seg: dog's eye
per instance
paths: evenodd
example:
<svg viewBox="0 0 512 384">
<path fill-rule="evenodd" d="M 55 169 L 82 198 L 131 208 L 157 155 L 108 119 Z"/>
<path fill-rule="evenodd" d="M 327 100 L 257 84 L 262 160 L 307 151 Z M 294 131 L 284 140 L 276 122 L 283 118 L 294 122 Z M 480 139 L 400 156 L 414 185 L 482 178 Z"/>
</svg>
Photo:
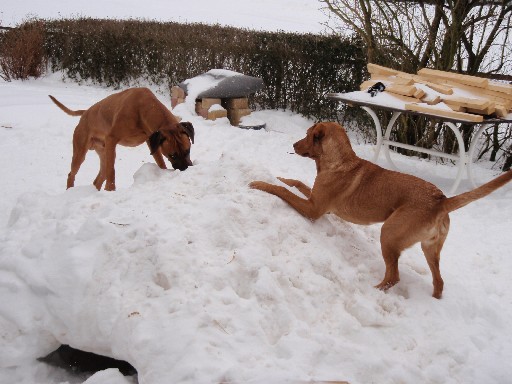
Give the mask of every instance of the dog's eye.
<svg viewBox="0 0 512 384">
<path fill-rule="evenodd" d="M 169 156 L 170 159 L 175 160 L 177 157 L 178 156 L 174 153 L 170 155 Z"/>
</svg>

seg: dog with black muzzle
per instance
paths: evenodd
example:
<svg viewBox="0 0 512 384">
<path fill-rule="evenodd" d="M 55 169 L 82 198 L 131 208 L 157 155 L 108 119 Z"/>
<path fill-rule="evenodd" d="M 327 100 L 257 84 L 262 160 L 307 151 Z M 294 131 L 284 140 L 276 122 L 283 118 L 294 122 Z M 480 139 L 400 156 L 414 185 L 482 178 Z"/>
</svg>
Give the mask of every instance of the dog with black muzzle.
<svg viewBox="0 0 512 384">
<path fill-rule="evenodd" d="M 70 110 L 51 95 L 49 96 L 54 103 L 68 115 L 81 117 L 73 135 L 73 154 L 70 171 L 67 180 L 67 188 L 73 187 L 76 175 L 85 158 L 87 150 L 95 150 L 100 158 L 100 169 L 93 183 L 99 191 L 105 181 L 105 191 L 115 191 L 115 167 L 116 145 L 134 147 L 146 142 L 158 166 L 163 169 L 167 169 L 163 156 L 168 158 L 173 168 L 183 171 L 193 164 L 190 158 L 190 150 L 194 140 L 194 126 L 188 122 L 180 123 L 176 117 L 162 104 L 148 88 L 133 88 L 109 96 L 95 104 L 86 110 Z"/>
</svg>

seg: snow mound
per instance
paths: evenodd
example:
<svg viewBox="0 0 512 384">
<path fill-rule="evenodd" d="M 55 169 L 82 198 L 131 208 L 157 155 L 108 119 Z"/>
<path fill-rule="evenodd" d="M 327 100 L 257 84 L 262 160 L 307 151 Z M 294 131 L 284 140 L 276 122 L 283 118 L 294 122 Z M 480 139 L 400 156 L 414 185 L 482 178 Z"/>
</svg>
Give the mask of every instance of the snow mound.
<svg viewBox="0 0 512 384">
<path fill-rule="evenodd" d="M 13 211 L 1 251 L 6 256 L 1 263 L 7 308 L 21 302 L 28 304 L 23 312 L 0 311 L 1 327 L 12 331 L 0 360 L 14 365 L 19 359 L 42 357 L 61 344 L 69 344 L 84 350 L 128 361 L 137 369 L 141 383 L 206 382 L 230 379 L 245 380 L 262 376 L 262 367 L 272 364 L 272 375 L 285 375 L 291 359 L 307 368 L 300 375 L 308 378 L 312 373 L 305 363 L 311 358 L 311 349 L 295 356 L 295 347 L 302 343 L 311 344 L 310 334 L 321 331 L 323 321 L 338 322 L 332 308 L 344 305 L 343 293 L 378 295 L 371 287 L 371 272 L 353 256 L 352 237 L 359 243 L 364 242 L 360 233 L 346 234 L 348 227 L 322 220 L 316 226 L 324 235 L 319 238 L 311 236 L 312 222 L 286 213 L 288 209 L 282 204 L 276 209 L 272 202 L 247 188 L 248 182 L 262 175 L 261 170 L 226 156 L 217 162 L 191 168 L 185 172 L 162 171 L 154 164 L 146 164 L 137 171 L 133 187 L 116 193 L 98 192 L 92 187 L 77 187 L 55 196 L 30 193 L 23 195 Z M 281 230 L 274 234 L 269 218 L 280 214 L 285 217 Z M 388 322 L 382 309 L 364 322 L 384 325 Z M 344 278 L 348 268 L 354 276 L 362 273 L 367 276 L 356 285 Z M 340 325 L 358 329 L 361 325 L 355 318 L 343 320 Z M 314 341 L 313 351 L 327 353 L 324 346 Z M 240 376 L 237 366 L 253 362 Z M 344 253 L 352 262 L 342 261 Z M 204 174 L 211 175 L 205 183 Z"/>
<path fill-rule="evenodd" d="M 0 131 L 5 166 L 2 189 L 4 219 L 9 217 L 0 234 L 0 383 L 63 383 L 62 374 L 34 360 L 64 345 L 126 361 L 137 369 L 140 384 L 248 382 L 258 384 L 342 380 L 352 383 L 505 383 L 511 378 L 512 337 L 510 275 L 510 241 L 512 184 L 452 214 L 452 226 L 440 260 L 445 286 L 442 300 L 433 300 L 430 271 L 418 246 L 404 252 L 400 260 L 401 282 L 385 293 L 372 288 L 383 278 L 384 266 L 379 245 L 380 225 L 364 227 L 346 223 L 328 214 L 312 224 L 276 197 L 248 188 L 249 181 L 262 180 L 278 183 L 277 176 L 301 179 L 311 185 L 315 177 L 315 162 L 293 154 L 293 145 L 313 122 L 286 111 L 260 111 L 253 114 L 267 123 L 267 130 L 244 130 L 184 113 L 183 117 L 194 124 L 197 139 L 191 152 L 194 165 L 183 172 L 157 168 L 144 146 L 119 150 L 116 164 L 117 192 L 96 191 L 90 184 L 97 172 L 97 164 L 84 162 L 75 187 L 64 192 L 63 184 L 69 165 L 73 119 L 54 109 L 46 95 L 61 82 L 45 81 L 1 84 L 5 101 L 0 116 L 15 128 Z M 447 188 L 457 168 L 392 154 L 398 167 Z M 61 91 L 73 98 L 69 105 L 88 105 L 104 96 L 106 90 L 63 84 Z M 132 383 L 134 378 L 123 378 L 118 371 L 112 369 L 97 373 L 86 380 L 92 384 Z M 360 157 L 371 158 L 373 145 L 353 145 Z M 489 179 L 493 172 L 476 164 L 477 180 Z M 26 114 L 27 105 L 39 113 Z"/>
</svg>

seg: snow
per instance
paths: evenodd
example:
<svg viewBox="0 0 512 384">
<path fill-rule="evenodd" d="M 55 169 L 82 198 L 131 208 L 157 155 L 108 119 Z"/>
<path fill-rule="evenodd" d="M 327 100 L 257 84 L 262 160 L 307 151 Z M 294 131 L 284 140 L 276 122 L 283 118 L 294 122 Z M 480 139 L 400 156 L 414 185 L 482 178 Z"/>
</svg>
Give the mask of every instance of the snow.
<svg viewBox="0 0 512 384">
<path fill-rule="evenodd" d="M 158 169 L 144 144 L 135 148 L 118 147 L 116 162 L 116 192 L 96 191 L 91 184 L 99 168 L 96 154 L 89 153 L 76 178 L 75 188 L 64 190 L 72 152 L 71 135 L 78 120 L 61 112 L 46 95 L 51 94 L 72 109 L 84 109 L 117 90 L 63 81 L 59 73 L 36 80 L 0 82 L 0 156 L 1 170 L 0 229 L 0 383 L 88 384 L 233 383 L 291 383 L 341 379 L 354 383 L 506 383 L 512 375 L 512 294 L 510 290 L 512 207 L 512 184 L 451 214 L 451 228 L 442 253 L 441 269 L 446 286 L 441 300 L 432 299 L 431 274 L 418 245 L 404 252 L 400 260 L 401 282 L 386 293 L 372 288 L 383 278 L 384 266 L 379 246 L 380 225 L 356 226 L 328 214 L 312 224 L 279 199 L 247 187 L 250 181 L 261 180 L 278 183 L 276 176 L 296 178 L 312 184 L 316 175 L 313 161 L 294 155 L 292 146 L 314 122 L 288 111 L 258 111 L 251 116 L 266 123 L 266 130 L 234 129 L 225 118 L 210 122 L 193 114 L 190 100 L 173 111 L 196 128 L 191 154 L 194 165 L 183 172 Z M 115 369 L 77 376 L 35 360 L 57 349 L 62 344 L 128 361 L 138 370 L 138 378 L 124 377 Z M 3 21 L 10 21 L 30 10 L 45 17 L 83 12 L 91 16 L 104 16 L 105 2 L 65 3 L 50 1 L 1 4 Z M 399 169 L 433 182 L 447 193 L 457 172 L 456 166 L 391 154 Z M 309 11 L 311 2 L 261 2 L 270 29 L 272 19 L 288 21 Z M 132 1 L 108 2 L 111 10 L 126 10 L 126 15 L 163 14 L 164 2 L 153 2 L 154 7 L 136 7 Z M 481 184 L 499 174 L 485 161 L 474 164 L 475 180 Z M 250 2 L 230 2 L 239 20 L 261 23 L 254 6 L 247 15 L 238 10 Z M 357 136 L 350 131 L 356 153 L 367 160 L 373 158 L 373 145 L 357 143 Z M 169 94 L 153 88 L 160 100 L 170 107 Z M 458 192 L 471 189 L 469 181 L 463 180 Z M 281 10 L 296 3 L 296 15 Z M 216 22 L 216 7 L 209 7 L 212 22 Z M 182 12 L 178 19 L 193 13 Z"/>
<path fill-rule="evenodd" d="M 177 112 L 179 115 L 181 108 L 187 107 L 188 112 L 195 112 L 195 106 L 194 102 L 198 97 L 203 92 L 214 88 L 222 81 L 226 78 L 237 76 L 243 76 L 243 74 L 229 70 L 219 69 L 212 69 L 203 74 L 190 79 L 187 79 L 183 82 L 186 86 L 187 95 L 185 104 L 178 107 Z"/>
<path fill-rule="evenodd" d="M 46 95 L 51 93 L 70 108 L 85 108 L 113 91 L 108 89 L 62 82 L 58 73 L 39 80 L 0 84 L 0 137 L 2 169 L 2 236 L 0 248 L 0 383 L 40 383 L 83 382 L 35 361 L 63 344 L 128 361 L 138 370 L 139 383 L 295 382 L 299 380 L 347 380 L 352 383 L 430 382 L 435 383 L 479 382 L 504 383 L 511 376 L 511 296 L 509 284 L 512 215 L 508 206 L 512 195 L 511 184 L 451 215 L 452 227 L 443 251 L 441 267 L 446 286 L 442 301 L 431 298 L 431 274 L 418 246 L 404 252 L 400 262 L 402 282 L 385 293 L 372 288 L 382 278 L 384 267 L 379 248 L 379 226 L 355 226 L 328 215 L 313 223 L 303 218 L 278 199 L 247 187 L 251 180 L 277 181 L 274 176 L 296 177 L 311 184 L 315 176 L 314 162 L 293 154 L 292 143 L 301 138 L 312 122 L 286 111 L 255 111 L 254 117 L 267 123 L 266 131 L 241 130 L 230 126 L 226 118 L 210 122 L 181 109 L 182 117 L 194 124 L 197 139 L 192 149 L 193 166 L 183 172 L 158 169 L 145 146 L 119 149 L 116 162 L 117 192 L 97 192 L 91 185 L 99 164 L 94 153 L 90 153 L 77 177 L 75 189 L 64 190 L 71 153 L 71 135 L 78 118 L 67 116 L 55 107 Z M 446 190 L 455 174 L 455 166 L 394 156 L 394 160 L 403 170 L 423 177 Z M 115 369 L 96 373 L 86 383 L 131 383 L 133 379 L 121 377 Z M 475 166 L 477 180 L 482 183 L 497 174 L 484 163 Z M 371 158 L 373 146 L 354 143 L 355 150 L 362 158 Z M 159 98 L 169 106 L 168 95 L 158 94 Z"/>
<path fill-rule="evenodd" d="M 223 111 L 226 109 L 224 108 L 219 104 L 214 104 L 207 110 L 210 111 Z"/>
</svg>

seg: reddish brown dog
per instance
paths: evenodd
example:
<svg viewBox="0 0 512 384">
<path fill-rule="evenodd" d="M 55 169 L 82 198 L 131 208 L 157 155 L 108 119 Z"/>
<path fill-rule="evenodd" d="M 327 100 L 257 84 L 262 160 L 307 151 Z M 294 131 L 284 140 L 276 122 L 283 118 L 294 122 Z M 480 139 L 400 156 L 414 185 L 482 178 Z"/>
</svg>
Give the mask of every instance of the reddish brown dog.
<svg viewBox="0 0 512 384">
<path fill-rule="evenodd" d="M 106 179 L 105 190 L 110 191 L 115 190 L 115 169 L 116 145 L 134 147 L 146 142 L 159 168 L 166 169 L 163 156 L 168 158 L 174 169 L 184 170 L 191 166 L 190 153 L 191 144 L 194 140 L 194 128 L 190 122 L 179 123 L 175 116 L 163 105 L 148 88 L 133 88 L 109 96 L 85 110 L 72 111 L 65 106 L 52 96 L 49 96 L 58 107 L 71 116 L 81 116 L 80 120 L 74 131 L 73 140 L 73 154 L 70 172 L 67 179 L 67 188 L 73 187 L 76 175 L 85 158 L 87 150 L 95 150 L 100 158 L 100 170 L 93 183 L 99 191 Z"/>
<path fill-rule="evenodd" d="M 353 223 L 367 225 L 372 223 L 383 222 L 380 239 L 382 252 L 386 267 L 384 279 L 375 287 L 385 290 L 399 282 L 398 259 L 403 250 L 419 242 L 421 246 L 433 276 L 433 297 L 441 298 L 444 283 L 439 270 L 440 253 L 449 230 L 449 213 L 487 195 L 512 180 L 512 171 L 508 171 L 491 181 L 471 191 L 448 198 L 435 186 L 417 177 L 384 169 L 372 163 L 357 157 L 343 128 L 338 123 L 318 123 L 308 129 L 306 137 L 294 144 L 295 153 L 316 160 L 317 175 L 312 189 L 297 180 L 278 178 L 284 183 L 299 190 L 307 199 L 299 197 L 286 188 L 259 181 L 251 182 L 250 187 L 276 195 L 288 203 L 302 215 L 314 221 L 326 213 L 333 213 L 345 220 Z"/>
</svg>

